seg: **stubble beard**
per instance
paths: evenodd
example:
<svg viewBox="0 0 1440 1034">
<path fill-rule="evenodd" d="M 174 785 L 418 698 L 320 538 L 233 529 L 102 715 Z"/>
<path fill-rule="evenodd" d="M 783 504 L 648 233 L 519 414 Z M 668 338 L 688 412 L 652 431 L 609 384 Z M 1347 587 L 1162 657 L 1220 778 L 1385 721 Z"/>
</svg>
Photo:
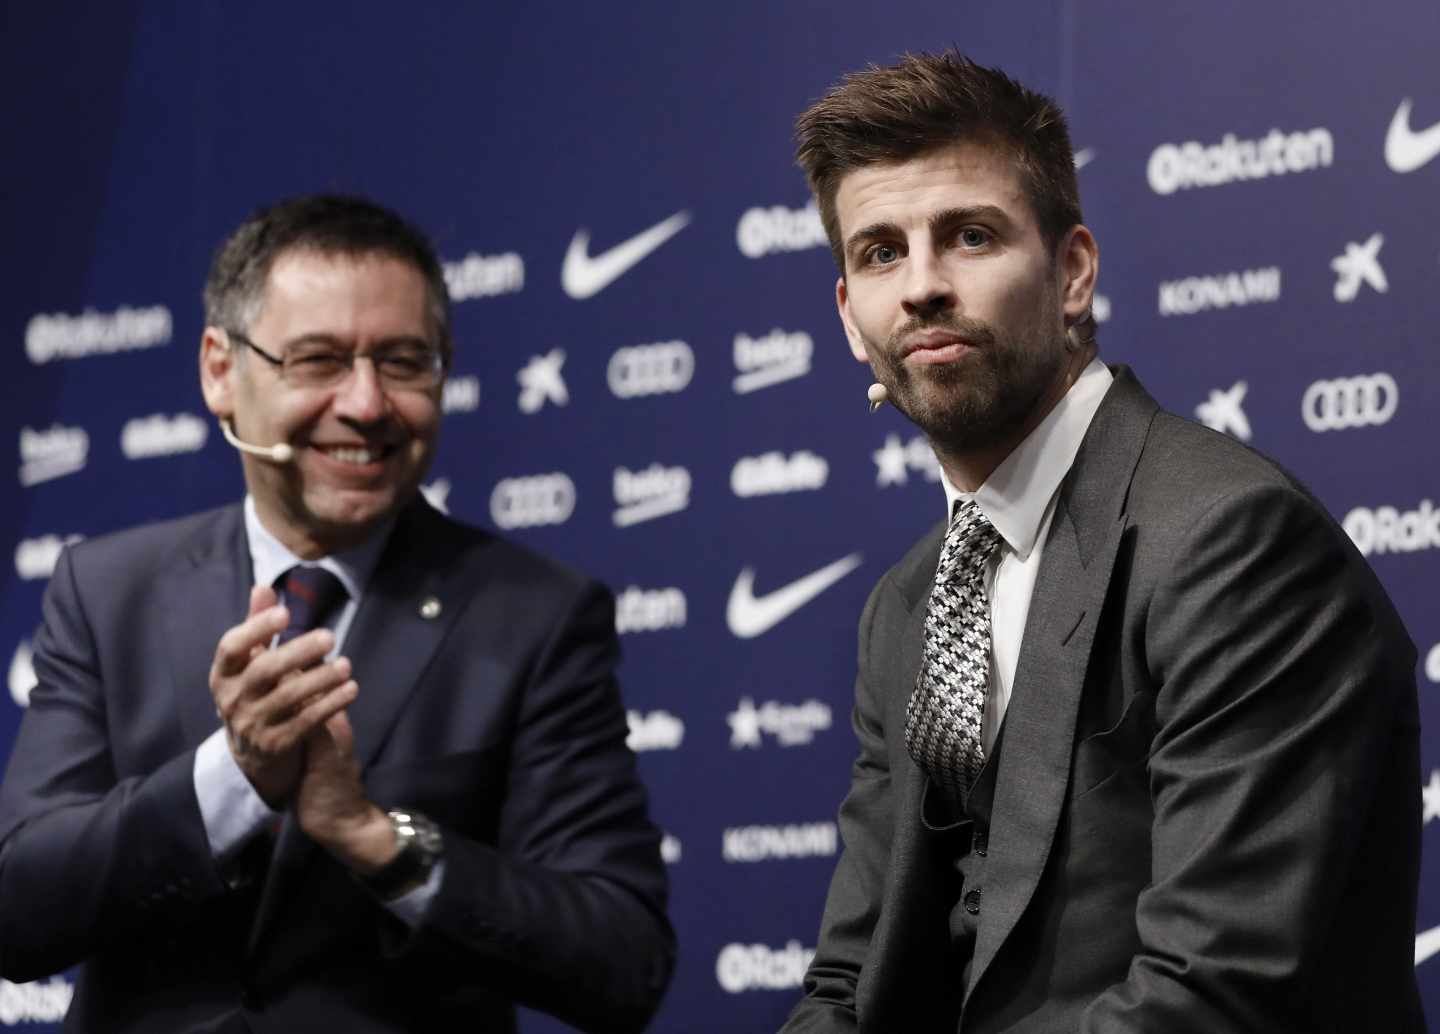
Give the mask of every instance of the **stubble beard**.
<svg viewBox="0 0 1440 1034">
<path fill-rule="evenodd" d="M 886 384 L 891 402 L 927 435 L 939 450 L 961 454 L 994 446 L 1015 434 L 1059 377 L 1068 360 L 1063 338 L 1055 341 L 1002 339 L 990 324 L 961 317 L 950 316 L 909 322 L 892 335 L 885 349 L 871 352 L 887 373 L 879 379 Z M 956 362 L 915 367 L 903 362 L 901 342 L 917 330 L 937 328 L 954 332 L 974 347 Z"/>
</svg>

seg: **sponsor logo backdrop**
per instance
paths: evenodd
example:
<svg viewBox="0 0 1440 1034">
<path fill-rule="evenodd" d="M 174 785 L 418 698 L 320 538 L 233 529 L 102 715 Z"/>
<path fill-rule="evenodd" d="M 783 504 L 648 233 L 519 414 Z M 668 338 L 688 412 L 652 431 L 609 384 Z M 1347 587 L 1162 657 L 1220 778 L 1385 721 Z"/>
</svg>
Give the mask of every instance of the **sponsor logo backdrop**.
<svg viewBox="0 0 1440 1034">
<path fill-rule="evenodd" d="M 618 594 L 629 721 L 670 866 L 682 963 L 656 1032 L 758 1031 L 776 1028 L 797 996 L 838 845 L 832 821 L 848 780 L 855 624 L 870 586 L 943 511 L 929 447 L 892 409 L 866 415 L 866 372 L 849 358 L 832 305 L 834 272 L 817 215 L 790 160 L 790 119 L 846 69 L 953 42 L 1060 98 L 1072 115 L 1086 214 L 1102 245 L 1101 354 L 1134 365 L 1162 403 L 1280 458 L 1312 486 L 1371 559 L 1419 644 L 1427 855 L 1417 928 L 1417 963 L 1430 1015 L 1439 1016 L 1440 850 L 1440 520 L 1432 418 L 1440 399 L 1440 252 L 1435 243 L 1440 171 L 1440 12 L 1421 0 L 1354 6 L 1317 20 L 1308 4 L 1222 1 L 1174 13 L 1105 0 L 1028 0 L 983 13 L 938 0 L 872 5 L 840 0 L 822 10 L 794 4 L 445 6 L 374 18 L 279 4 L 221 5 L 33 5 L 10 12 L 0 68 L 10 94 L 3 217 L 12 258 L 0 300 L 0 369 L 7 387 L 0 439 L 14 443 L 0 542 L 15 557 L 0 606 L 0 651 L 11 693 L 0 696 L 0 759 L 7 755 L 33 680 L 29 645 L 53 559 L 68 541 L 237 499 L 239 464 L 204 412 L 195 378 L 202 274 L 218 238 L 259 202 L 324 188 L 365 192 L 409 214 L 435 237 L 455 300 L 457 367 L 446 393 L 446 434 L 426 495 L 456 516 L 491 527 L 604 578 Z M 47 1030 L 70 998 L 62 979 L 0 989 L 0 1024 Z M 527 1032 L 561 1029 L 527 1015 Z"/>
</svg>

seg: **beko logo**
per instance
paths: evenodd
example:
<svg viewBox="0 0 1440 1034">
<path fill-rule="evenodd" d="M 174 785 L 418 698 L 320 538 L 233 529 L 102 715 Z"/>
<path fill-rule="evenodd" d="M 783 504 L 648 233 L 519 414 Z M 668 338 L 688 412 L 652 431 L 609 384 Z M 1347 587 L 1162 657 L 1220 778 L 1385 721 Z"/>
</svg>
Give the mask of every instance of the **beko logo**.
<svg viewBox="0 0 1440 1034">
<path fill-rule="evenodd" d="M 760 207 L 752 208 L 743 213 L 737 226 L 737 244 L 742 255 L 752 259 L 758 259 L 774 253 L 800 251 L 828 244 L 825 232 L 816 204 L 812 199 L 804 208 L 793 209 L 782 206 Z"/>
<path fill-rule="evenodd" d="M 449 379 L 445 382 L 442 399 L 442 413 L 463 412 L 472 412 L 478 409 L 480 402 L 480 382 L 477 376 L 464 376 Z"/>
<path fill-rule="evenodd" d="M 616 397 L 624 399 L 657 394 L 679 392 L 689 385 L 694 374 L 695 363 L 693 351 L 686 342 L 677 340 L 653 344 L 622 347 L 612 355 L 607 368 L 607 378 L 610 389 Z"/>
<path fill-rule="evenodd" d="M 1423 499 L 1416 509 L 1402 512 L 1391 506 L 1352 509 L 1342 521 L 1343 528 L 1363 555 L 1410 552 L 1440 547 L 1440 510 L 1436 510 L 1429 499 Z"/>
<path fill-rule="evenodd" d="M 902 444 L 899 435 L 887 434 L 883 447 L 871 454 L 877 468 L 876 479 L 877 488 L 893 484 L 903 485 L 908 482 L 910 472 L 918 473 L 931 482 L 940 481 L 941 469 L 932 447 L 923 435 L 913 436 L 907 444 Z"/>
<path fill-rule="evenodd" d="M 657 463 L 653 463 L 643 471 L 632 471 L 620 466 L 614 470 L 613 485 L 614 500 L 617 507 L 613 515 L 613 522 L 618 527 L 625 527 L 681 511 L 688 507 L 691 478 L 685 467 L 667 467 Z"/>
<path fill-rule="evenodd" d="M 720 951 L 716 964 L 716 974 L 720 987 L 727 992 L 734 994 L 755 990 L 784 990 L 801 987 L 806 972 L 815 954 L 815 948 L 804 948 L 798 940 L 790 940 L 784 948 L 774 949 L 762 944 L 729 944 Z"/>
<path fill-rule="evenodd" d="M 122 453 L 129 459 L 133 460 L 198 451 L 203 447 L 208 437 L 209 422 L 193 414 L 181 413 L 168 417 L 162 413 L 129 420 L 122 429 L 121 440 Z"/>
<path fill-rule="evenodd" d="M 731 486 L 735 495 L 745 497 L 820 489 L 828 478 L 828 462 L 821 457 L 805 449 L 792 454 L 788 459 L 780 451 L 772 451 L 758 456 L 741 458 L 732 469 Z"/>
<path fill-rule="evenodd" d="M 572 515 L 576 502 L 576 491 L 573 482 L 566 474 L 558 472 L 504 479 L 497 483 L 492 491 L 490 505 L 491 516 L 497 526 L 503 529 L 562 524 Z"/>
<path fill-rule="evenodd" d="M 799 705 L 786 705 L 773 701 L 767 701 L 757 708 L 749 696 L 741 699 L 737 708 L 726 717 L 731 730 L 731 749 L 758 748 L 762 745 L 762 733 L 772 736 L 780 746 L 787 747 L 807 745 L 812 742 L 816 733 L 830 728 L 832 724 L 832 713 L 829 705 L 814 699 L 808 699 Z"/>
<path fill-rule="evenodd" d="M 18 645 L 8 670 L 8 685 L 11 696 L 17 705 L 23 708 L 28 707 L 31 693 L 38 681 L 34 672 L 32 647 L 28 641 L 22 640 Z"/>
<path fill-rule="evenodd" d="M 1398 385 L 1390 373 L 1382 373 L 1317 381 L 1308 387 L 1302 399 L 1302 416 L 1307 427 L 1316 433 L 1385 424 L 1393 417 L 1398 407 Z"/>
<path fill-rule="evenodd" d="M 517 293 L 523 290 L 525 278 L 524 261 L 519 254 L 511 252 L 488 256 L 471 252 L 455 263 L 443 263 L 443 274 L 451 302 L 456 303 L 472 299 Z"/>
<path fill-rule="evenodd" d="M 632 585 L 623 590 L 616 598 L 616 625 L 618 634 L 665 630 L 685 627 L 687 616 L 687 601 L 684 593 L 678 588 L 643 589 Z"/>
<path fill-rule="evenodd" d="M 1214 275 L 1192 277 L 1159 283 L 1159 313 L 1163 316 L 1188 315 L 1211 309 L 1279 301 L 1281 291 L 1281 270 L 1275 266 Z"/>
<path fill-rule="evenodd" d="M 27 487 L 77 472 L 85 467 L 88 454 L 89 435 L 81 428 L 54 424 L 47 430 L 35 430 L 22 426 L 19 436 L 19 450 L 21 461 L 18 475 L 20 484 Z"/>
<path fill-rule="evenodd" d="M 774 859 L 780 859 L 834 856 L 837 852 L 838 832 L 835 822 L 825 821 L 812 823 L 774 826 L 761 825 L 727 828 L 722 833 L 722 858 L 728 863 L 751 863 Z"/>
<path fill-rule="evenodd" d="M 626 742 L 630 750 L 637 752 L 677 749 L 682 743 L 685 730 L 683 721 L 667 711 L 657 710 L 646 714 L 631 709 L 627 714 L 627 723 L 629 731 Z"/>
<path fill-rule="evenodd" d="M 52 533 L 35 538 L 20 540 L 15 552 L 15 561 L 17 572 L 23 580 L 33 580 L 51 577 L 63 547 L 83 540 L 84 536 L 77 534 L 73 534 L 63 538 Z"/>
<path fill-rule="evenodd" d="M 6 980 L 0 980 L 0 1025 L 13 1026 L 22 1023 L 54 1023 L 63 1020 L 73 998 L 74 989 L 72 984 L 60 977 L 53 977 L 48 980 L 16 984 Z"/>
<path fill-rule="evenodd" d="M 1169 195 L 1178 190 L 1219 186 L 1235 182 L 1308 171 L 1333 164 L 1334 142 L 1331 133 L 1323 127 L 1306 131 L 1286 133 L 1276 128 L 1260 140 L 1243 140 L 1227 133 L 1218 144 L 1208 145 L 1195 141 L 1178 144 L 1162 144 L 1152 152 L 1147 167 L 1147 177 L 1151 188 L 1156 194 Z"/>
<path fill-rule="evenodd" d="M 762 337 L 752 338 L 742 332 L 734 337 L 734 362 L 738 373 L 733 382 L 734 392 L 744 394 L 806 375 L 810 372 L 814 347 L 812 337 L 803 331 L 789 333 L 777 327 Z"/>
<path fill-rule="evenodd" d="M 88 309 L 78 316 L 63 314 L 36 314 L 27 324 L 25 339 L 26 352 L 31 362 L 38 365 L 59 359 L 73 359 L 150 348 L 168 343 L 172 334 L 171 312 L 164 305 L 139 309 L 122 307 L 111 313 L 103 313 Z"/>
</svg>

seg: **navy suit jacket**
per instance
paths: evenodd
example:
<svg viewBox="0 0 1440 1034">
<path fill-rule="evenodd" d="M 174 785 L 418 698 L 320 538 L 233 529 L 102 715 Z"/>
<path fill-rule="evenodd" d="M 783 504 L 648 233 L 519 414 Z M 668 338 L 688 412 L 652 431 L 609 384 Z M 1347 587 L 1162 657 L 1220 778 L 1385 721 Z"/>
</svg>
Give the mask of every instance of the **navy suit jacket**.
<svg viewBox="0 0 1440 1034">
<path fill-rule="evenodd" d="M 588 1031 L 639 1031 L 655 1009 L 672 969 L 674 941 L 665 913 L 666 881 L 613 674 L 618 652 L 611 597 L 597 584 L 482 531 L 454 523 L 417 498 L 400 516 L 343 644 L 361 691 L 349 711 L 367 792 L 378 805 L 420 810 L 444 827 L 445 876 L 421 924 L 412 932 L 391 915 L 287 817 L 266 865 L 220 869 L 210 853 L 193 785 L 194 748 L 219 725 L 206 680 L 219 636 L 245 617 L 252 570 L 239 506 L 91 540 L 64 551 L 50 583 L 34 648 L 37 679 L 0 794 L 0 974 L 21 981 L 82 964 L 66 1030 L 85 1031 L 512 1031 L 515 1002 L 544 1010 Z"/>
<path fill-rule="evenodd" d="M 924 619 L 945 525 L 935 528 L 876 585 L 862 617 L 854 725 L 861 747 L 839 821 L 845 847 L 829 892 L 818 950 L 784 1034 L 1350 1034 L 1420 1034 L 1424 1027 L 1412 969 L 1420 826 L 1415 649 L 1372 571 L 1320 504 L 1275 464 L 1230 439 L 1161 411 L 1128 370 L 1119 367 L 1061 489 L 1042 557 L 1003 729 L 985 856 L 968 888 L 956 874 L 955 841 L 928 834 L 920 820 L 925 778 L 904 745 L 905 711 L 921 659 Z M 953 954 L 949 918 L 959 895 L 972 893 L 979 922 L 969 965 Z"/>
</svg>

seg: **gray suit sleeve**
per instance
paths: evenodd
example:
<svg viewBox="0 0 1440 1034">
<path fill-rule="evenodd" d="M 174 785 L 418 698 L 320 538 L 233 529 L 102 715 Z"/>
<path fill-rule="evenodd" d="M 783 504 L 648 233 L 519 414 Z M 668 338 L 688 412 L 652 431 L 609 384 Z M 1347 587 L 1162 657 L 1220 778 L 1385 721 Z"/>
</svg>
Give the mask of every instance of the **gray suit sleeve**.
<svg viewBox="0 0 1440 1034">
<path fill-rule="evenodd" d="M 1405 758 L 1413 758 L 1414 728 L 1407 717 L 1406 692 L 1413 704 L 1413 648 L 1364 563 L 1313 500 L 1292 486 L 1270 484 L 1232 494 L 1211 505 L 1179 539 L 1172 567 L 1157 585 L 1145 618 L 1144 649 L 1157 690 L 1155 736 L 1148 765 L 1153 806 L 1152 879 L 1137 901 L 1136 924 L 1142 945 L 1124 982 L 1107 989 L 1086 1009 L 1080 1029 L 1087 1034 L 1299 1032 L 1330 1028 L 1327 1019 L 1310 1014 L 1314 986 L 1335 976 L 1315 971 L 1318 948 L 1337 936 L 1340 890 L 1348 885 L 1375 811 L 1405 809 L 1405 799 L 1376 799 L 1382 767 L 1405 785 Z"/>
<path fill-rule="evenodd" d="M 884 702 L 875 695 L 878 682 L 870 672 L 871 640 L 883 579 L 869 598 L 860 622 L 856 697 L 851 721 L 861 749 L 853 766 L 851 786 L 839 812 L 839 827 L 844 846 L 827 896 L 816 954 L 804 980 L 805 997 L 788 1018 L 782 1034 L 838 1034 L 857 1030 L 856 988 L 880 911 L 889 864 L 894 819 L 889 761 L 884 732 Z"/>
</svg>

